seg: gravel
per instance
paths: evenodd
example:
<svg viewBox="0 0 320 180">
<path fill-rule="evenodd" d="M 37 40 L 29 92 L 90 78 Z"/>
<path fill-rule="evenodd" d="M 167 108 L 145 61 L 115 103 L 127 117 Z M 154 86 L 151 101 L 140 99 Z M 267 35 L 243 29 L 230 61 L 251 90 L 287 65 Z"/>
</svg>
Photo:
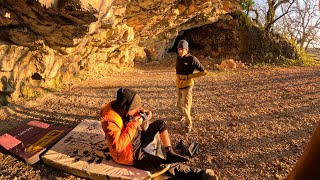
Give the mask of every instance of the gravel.
<svg viewBox="0 0 320 180">
<path fill-rule="evenodd" d="M 225 72 L 210 72 L 207 76 L 196 79 L 196 83 L 193 93 L 193 105 L 192 112 L 194 128 L 191 133 L 186 133 L 186 128 L 177 120 L 178 114 L 175 105 L 177 97 L 174 84 L 175 72 L 173 66 L 156 68 L 148 65 L 148 67 L 140 67 L 122 72 L 111 73 L 97 79 L 91 79 L 75 82 L 58 91 L 43 96 L 31 101 L 22 101 L 14 103 L 1 110 L 8 115 L 0 120 L 0 135 L 17 126 L 32 120 L 38 120 L 53 124 L 74 127 L 82 120 L 99 120 L 99 109 L 105 103 L 115 98 L 116 92 L 119 87 L 128 87 L 137 91 L 142 98 L 144 106 L 153 111 L 153 119 L 161 119 L 167 122 L 173 145 L 182 140 L 188 143 L 194 141 L 199 142 L 201 152 L 187 164 L 197 167 L 214 169 L 221 179 L 284 179 L 296 163 L 317 125 L 320 119 L 320 72 L 318 68 L 312 67 L 293 67 L 285 68 L 279 67 L 258 69 L 250 68 Z M 0 149 L 0 179 L 83 179 L 52 168 L 41 161 L 33 165 L 28 165 Z"/>
</svg>

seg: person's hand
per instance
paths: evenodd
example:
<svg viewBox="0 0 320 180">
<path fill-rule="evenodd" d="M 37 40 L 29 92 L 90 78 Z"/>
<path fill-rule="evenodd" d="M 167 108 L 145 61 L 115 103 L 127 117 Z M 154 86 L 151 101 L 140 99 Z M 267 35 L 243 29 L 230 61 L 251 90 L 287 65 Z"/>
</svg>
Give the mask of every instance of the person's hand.
<svg viewBox="0 0 320 180">
<path fill-rule="evenodd" d="M 139 116 L 135 116 L 133 120 L 132 120 L 136 126 L 137 127 L 138 127 L 142 124 L 143 118 Z"/>
<path fill-rule="evenodd" d="M 147 120 L 150 120 L 152 117 L 152 112 L 151 111 L 147 109 L 142 108 L 139 110 L 147 114 L 148 118 Z"/>
</svg>

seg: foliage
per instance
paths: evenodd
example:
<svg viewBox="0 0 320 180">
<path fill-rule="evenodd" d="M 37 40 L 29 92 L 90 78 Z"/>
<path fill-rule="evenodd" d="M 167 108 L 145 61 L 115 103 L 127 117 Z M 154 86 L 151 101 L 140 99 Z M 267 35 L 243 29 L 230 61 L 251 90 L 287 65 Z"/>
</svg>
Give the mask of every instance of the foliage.
<svg viewBox="0 0 320 180">
<path fill-rule="evenodd" d="M 276 60 L 277 63 L 284 66 L 301 66 L 303 63 L 303 61 L 297 59 L 293 59 L 287 58 L 281 55 L 277 57 Z"/>
<path fill-rule="evenodd" d="M 297 53 L 300 58 L 299 58 L 300 60 L 301 61 L 296 63 L 302 66 L 306 66 L 311 65 L 311 62 L 313 62 L 312 58 L 310 58 L 307 54 L 304 49 L 301 49 L 297 42 L 291 39 L 289 39 L 283 36 L 284 40 L 285 38 L 287 42 L 291 44 L 291 46 L 295 49 Z M 292 62 L 291 60 L 288 62 Z"/>
<path fill-rule="evenodd" d="M 305 53 L 297 44 L 297 43 L 279 34 L 269 33 L 265 32 L 263 28 L 256 26 L 252 22 L 252 26 L 248 25 L 248 29 L 246 29 L 247 34 L 245 40 L 244 46 L 247 47 L 247 52 L 249 56 L 248 59 L 251 59 L 250 63 L 255 64 L 260 64 L 257 66 L 264 66 L 264 62 L 271 65 L 294 66 L 304 66 L 308 62 L 308 58 Z M 243 17 L 242 22 L 248 24 Z"/>
<path fill-rule="evenodd" d="M 248 15 L 250 10 L 251 10 L 254 5 L 254 1 L 252 0 L 240 0 L 240 4 L 241 8 L 246 15 Z"/>
<path fill-rule="evenodd" d="M 315 60 L 306 53 L 304 49 L 300 48 L 299 44 L 293 40 L 285 37 L 283 35 L 283 37 L 293 48 L 297 55 L 297 57 L 296 59 L 288 58 L 284 56 L 281 55 L 276 58 L 276 61 L 278 65 L 287 66 L 319 66 L 320 64 L 320 62 L 319 62 Z"/>
<path fill-rule="evenodd" d="M 252 25 L 253 21 L 252 21 L 251 17 L 250 17 L 247 15 L 242 13 L 240 17 L 241 18 L 244 23 L 245 21 L 245 25 L 249 26 Z"/>
</svg>

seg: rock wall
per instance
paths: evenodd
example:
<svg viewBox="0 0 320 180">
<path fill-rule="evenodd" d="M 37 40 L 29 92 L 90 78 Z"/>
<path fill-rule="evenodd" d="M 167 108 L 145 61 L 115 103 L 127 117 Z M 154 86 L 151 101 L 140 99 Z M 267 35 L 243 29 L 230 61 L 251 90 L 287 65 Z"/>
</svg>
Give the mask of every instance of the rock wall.
<svg viewBox="0 0 320 180">
<path fill-rule="evenodd" d="M 8 98 L 15 100 L 21 95 L 25 96 L 35 87 L 51 87 L 61 82 L 66 81 L 80 71 L 98 63 L 112 63 L 124 66 L 132 66 L 134 61 L 160 60 L 165 52 L 173 46 L 174 41 L 179 34 L 185 30 L 201 26 L 215 22 L 222 18 L 228 17 L 230 12 L 239 11 L 238 0 L 127 0 L 1 0 L 0 5 L 0 68 L 1 82 L 0 87 L 2 99 L 0 103 L 5 104 Z"/>
</svg>

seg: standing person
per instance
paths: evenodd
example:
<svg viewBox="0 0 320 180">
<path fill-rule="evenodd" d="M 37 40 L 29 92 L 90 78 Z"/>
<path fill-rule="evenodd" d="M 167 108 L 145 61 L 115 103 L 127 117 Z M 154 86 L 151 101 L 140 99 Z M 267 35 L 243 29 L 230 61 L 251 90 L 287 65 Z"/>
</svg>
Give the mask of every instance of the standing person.
<svg viewBox="0 0 320 180">
<path fill-rule="evenodd" d="M 157 120 L 147 125 L 143 124 L 151 119 L 152 114 L 149 110 L 142 108 L 140 96 L 133 90 L 124 88 L 118 89 L 116 99 L 104 105 L 100 113 L 102 127 L 106 136 L 106 142 L 109 148 L 109 152 L 114 161 L 120 164 L 128 165 L 132 165 L 137 168 L 153 172 L 163 169 L 166 164 L 171 164 L 168 174 L 173 177 L 186 179 L 218 179 L 212 169 L 203 170 L 196 168 L 190 168 L 189 166 L 182 164 L 178 164 L 178 162 L 186 162 L 188 159 L 175 153 L 172 148 L 166 123 L 162 120 Z M 166 158 L 164 159 L 148 153 L 143 150 L 149 143 L 153 141 L 154 137 L 157 132 L 159 132 L 162 145 L 165 147 L 164 154 Z"/>
<path fill-rule="evenodd" d="M 207 72 L 204 67 L 196 57 L 191 55 L 189 52 L 188 42 L 185 40 L 180 40 L 178 43 L 178 56 L 176 62 L 176 83 L 178 99 L 177 102 L 177 107 L 180 113 L 179 120 L 181 121 L 185 120 L 189 133 L 192 128 L 191 106 L 192 106 L 192 91 L 194 84 L 194 78 L 197 78 L 206 75 Z M 196 68 L 200 72 L 193 73 Z"/>
</svg>

